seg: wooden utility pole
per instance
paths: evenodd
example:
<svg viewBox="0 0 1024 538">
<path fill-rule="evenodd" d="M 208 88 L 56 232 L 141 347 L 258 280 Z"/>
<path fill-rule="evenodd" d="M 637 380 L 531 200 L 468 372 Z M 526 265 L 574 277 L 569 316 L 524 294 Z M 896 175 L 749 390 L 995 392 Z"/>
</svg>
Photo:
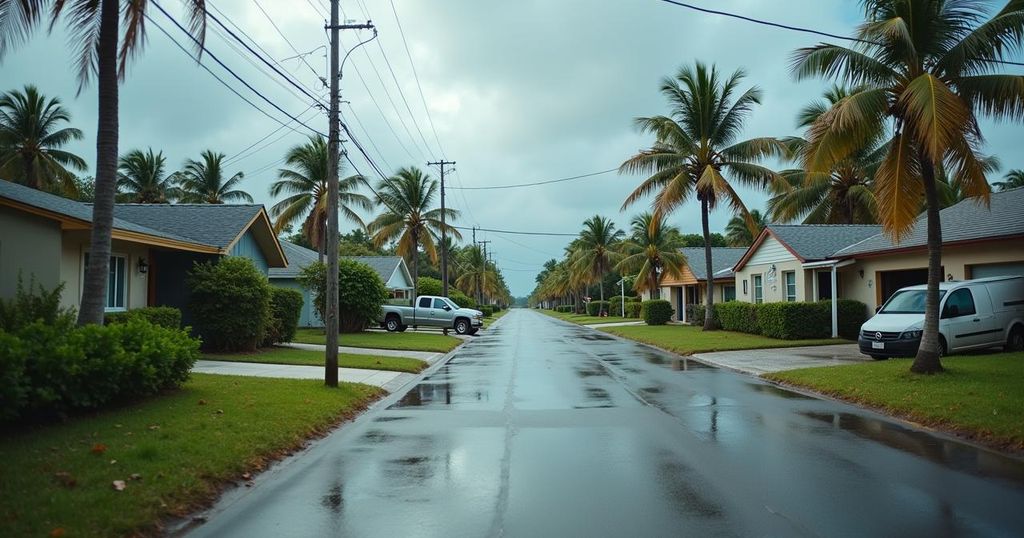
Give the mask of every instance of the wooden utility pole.
<svg viewBox="0 0 1024 538">
<path fill-rule="evenodd" d="M 438 161 L 426 163 L 428 166 L 437 165 L 440 167 L 440 197 L 441 219 L 441 245 L 442 249 L 441 264 L 442 295 L 447 297 L 449 285 L 448 276 L 448 251 L 446 237 L 446 208 L 445 201 L 446 197 L 445 188 L 445 165 L 455 165 L 456 161 L 447 161 L 443 158 Z"/>
<path fill-rule="evenodd" d="M 478 287 L 479 293 L 478 303 L 483 303 L 484 293 L 483 288 L 485 285 L 487 265 L 487 245 L 492 241 L 488 240 L 481 240 L 479 244 L 483 245 L 483 270 L 480 275 L 481 283 Z"/>
</svg>

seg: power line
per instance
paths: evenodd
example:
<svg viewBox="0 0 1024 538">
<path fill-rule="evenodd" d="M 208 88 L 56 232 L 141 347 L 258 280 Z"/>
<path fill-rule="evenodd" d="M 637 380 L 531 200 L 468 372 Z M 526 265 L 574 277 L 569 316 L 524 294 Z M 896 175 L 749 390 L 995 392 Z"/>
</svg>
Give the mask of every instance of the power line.
<svg viewBox="0 0 1024 538">
<path fill-rule="evenodd" d="M 439 138 L 427 104 L 420 80 L 412 57 L 396 7 L 393 0 L 389 0 L 390 5 L 395 18 L 398 29 L 411 67 L 421 100 L 422 104 L 435 139 L 442 154 L 444 154 L 444 150 Z"/>
<path fill-rule="evenodd" d="M 295 53 L 306 67 L 310 69 L 310 70 L 319 81 L 321 76 L 307 61 L 304 56 L 298 50 L 281 30 L 258 1 L 259 0 L 253 0 L 253 2 L 259 10 L 272 26 L 275 30 Z"/>
<path fill-rule="evenodd" d="M 538 236 L 560 236 L 575 237 L 579 235 L 578 233 L 539 232 L 534 232 L 516 231 L 493 229 L 476 227 L 477 230 L 494 233 L 519 235 Z M 471 230 L 472 228 L 453 226 L 454 228 L 464 230 Z"/>
<path fill-rule="evenodd" d="M 248 155 L 242 155 L 286 127 L 287 127 L 286 123 L 281 125 L 263 137 L 241 150 L 226 158 L 223 164 L 228 164 L 233 161 L 245 159 L 268 147 L 290 133 L 286 133 L 282 136 L 255 150 Z M 297 116 L 300 118 L 316 105 L 309 105 L 309 107 Z"/>
<path fill-rule="evenodd" d="M 526 187 L 550 184 L 575 180 L 602 175 L 618 171 L 618 167 L 610 169 L 586 174 L 556 179 L 519 184 L 512 184 L 492 186 L 470 187 L 450 187 L 451 189 L 468 190 L 486 190 L 505 189 Z"/>
<path fill-rule="evenodd" d="M 517 241 L 512 239 L 512 238 L 501 235 L 496 235 L 497 238 L 507 241 L 513 244 L 541 254 L 547 257 L 553 258 L 555 259 L 560 258 L 564 255 L 558 255 L 547 252 Z"/>
<path fill-rule="evenodd" d="M 367 138 L 371 146 L 376 152 L 378 156 L 384 164 L 389 170 L 393 170 L 393 168 L 388 162 L 379 148 L 374 141 L 372 137 L 370 137 L 369 132 L 363 124 L 356 113 L 350 102 L 346 102 L 350 109 L 351 115 Z"/>
</svg>

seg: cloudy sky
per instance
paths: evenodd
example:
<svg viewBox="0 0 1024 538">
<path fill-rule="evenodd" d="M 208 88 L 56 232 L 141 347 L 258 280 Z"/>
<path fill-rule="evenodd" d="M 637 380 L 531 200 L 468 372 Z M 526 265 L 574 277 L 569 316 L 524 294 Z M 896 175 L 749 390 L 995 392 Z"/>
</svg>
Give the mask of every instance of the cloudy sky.
<svg viewBox="0 0 1024 538">
<path fill-rule="evenodd" d="M 698 13 L 654 0 L 524 0 L 513 2 L 466 0 L 393 0 L 413 59 L 407 55 L 389 0 L 342 0 L 347 19 L 371 19 L 381 32 L 378 40 L 353 53 L 343 72 L 343 116 L 384 171 L 443 158 L 457 161 L 457 173 L 450 178 L 448 204 L 463 212 L 458 225 L 530 232 L 576 233 L 585 219 L 595 214 L 610 216 L 623 227 L 645 204 L 620 213 L 620 203 L 641 178 L 608 174 L 540 187 L 500 190 L 458 190 L 561 178 L 610 169 L 651 141 L 632 130 L 632 118 L 663 113 L 666 105 L 657 90 L 661 78 L 696 60 L 717 64 L 722 71 L 747 70 L 746 84 L 762 87 L 764 99 L 747 124 L 746 137 L 795 135 L 794 114 L 830 84 L 819 81 L 795 82 L 787 69 L 793 49 L 820 41 L 814 36 Z M 231 155 L 230 170 L 246 172 L 243 187 L 268 208 L 274 201 L 267 192 L 285 151 L 307 135 L 283 128 L 232 93 L 175 46 L 155 25 L 148 25 L 145 53 L 132 65 L 121 95 L 121 150 L 151 147 L 163 151 L 172 167 L 208 148 Z M 317 94 L 327 94 L 319 80 L 326 65 L 324 30 L 326 0 L 212 0 L 213 7 L 255 40 L 285 71 Z M 87 137 L 72 148 L 90 162 L 94 160 L 96 91 L 88 87 L 79 94 L 61 26 L 49 37 L 43 32 L 2 60 L 2 91 L 32 82 L 46 94 L 60 96 Z M 855 2 L 835 0 L 694 0 L 700 5 L 839 34 L 851 34 L 860 16 Z M 313 128 L 326 132 L 326 119 L 309 100 L 260 68 L 211 23 L 207 39 L 209 50 L 272 101 Z M 477 239 L 486 239 L 516 296 L 530 293 L 540 264 L 559 255 L 570 238 L 478 232 Z M 986 124 L 987 152 L 999 155 L 1005 169 L 1024 167 L 1019 125 Z M 275 117 L 286 119 L 207 58 L 203 62 L 235 89 Z M 674 213 L 671 222 L 687 232 L 699 232 L 699 210 L 694 202 Z M 188 39 L 151 6 L 152 18 L 186 46 Z M 762 192 L 741 191 L 749 208 L 762 208 L 766 197 Z M 712 229 L 720 230 L 732 215 L 723 209 L 711 216 Z M 367 34 L 348 32 L 342 38 L 346 50 Z M 160 3 L 180 20 L 180 1 L 164 0 Z M 349 145 L 360 172 L 372 171 Z M 265 140 L 246 153 L 238 153 L 269 134 Z M 411 67 L 418 73 L 426 110 Z M 309 65 L 293 58 L 303 52 Z"/>
</svg>

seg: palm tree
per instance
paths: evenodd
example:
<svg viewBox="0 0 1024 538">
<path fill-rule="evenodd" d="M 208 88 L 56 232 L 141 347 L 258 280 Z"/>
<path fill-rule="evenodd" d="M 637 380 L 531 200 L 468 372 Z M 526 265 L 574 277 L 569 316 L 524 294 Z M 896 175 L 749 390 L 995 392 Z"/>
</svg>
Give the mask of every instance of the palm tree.
<svg viewBox="0 0 1024 538">
<path fill-rule="evenodd" d="M 185 203 L 214 204 L 222 204 L 237 201 L 253 203 L 253 199 L 247 192 L 235 189 L 245 176 L 242 172 L 238 172 L 225 181 L 222 162 L 225 157 L 224 153 L 216 153 L 210 150 L 206 150 L 201 153 L 202 162 L 190 159 L 186 161 L 183 169 L 173 175 L 181 191 L 180 200 Z"/>
<path fill-rule="evenodd" d="M 467 294 L 475 297 L 479 303 L 483 304 L 483 300 L 489 297 L 497 297 L 501 291 L 498 274 L 494 267 L 483 255 L 483 251 L 479 246 L 473 245 L 465 249 L 459 257 L 459 275 L 455 282 L 456 287 Z"/>
<path fill-rule="evenodd" d="M 761 211 L 756 209 L 749 212 L 751 222 L 739 215 L 736 215 L 730 219 L 725 228 L 727 242 L 729 246 L 734 247 L 750 246 L 768 223 L 767 219 Z"/>
<path fill-rule="evenodd" d="M 681 236 L 676 228 L 663 226 L 661 221 L 648 211 L 633 218 L 631 222 L 631 235 L 620 244 L 623 257 L 617 265 L 616 270 L 623 275 L 636 275 L 634 289 L 638 292 L 652 290 L 652 298 L 659 285 L 659 278 L 663 273 L 678 279 L 682 274 L 682 270 L 686 263 L 686 257 L 679 251 L 683 246 Z"/>
<path fill-rule="evenodd" d="M 46 18 L 45 10 L 50 9 L 50 27 L 68 9 L 69 43 L 75 51 L 75 64 L 81 89 L 95 76 L 98 93 L 98 106 L 96 175 L 90 245 L 91 255 L 85 272 L 78 324 L 103 324 L 106 301 L 118 161 L 118 121 L 119 81 L 124 79 L 129 59 L 140 52 L 144 41 L 145 10 L 149 2 L 105 0 L 69 0 L 56 2 L 13 0 L 0 0 L 0 58 L 13 45 L 30 37 L 36 26 Z M 201 0 L 184 0 L 190 33 L 194 36 L 197 50 L 202 51 L 205 34 L 205 2 Z"/>
<path fill-rule="evenodd" d="M 1004 181 L 994 182 L 993 185 L 999 191 L 1003 191 L 1015 188 L 1024 187 L 1024 170 L 1020 169 L 1011 169 L 1004 177 Z"/>
<path fill-rule="evenodd" d="M 872 184 L 872 178 L 888 147 L 884 146 L 885 131 L 881 128 L 862 147 L 824 173 L 807 173 L 804 169 L 786 170 L 779 174 L 787 181 L 773 188 L 773 196 L 768 203 L 768 211 L 774 221 L 788 222 L 802 217 L 805 224 L 872 224 L 878 222 L 876 205 Z M 798 126 L 806 130 L 811 128 L 817 120 L 834 105 L 853 93 L 864 90 L 862 86 L 849 89 L 836 85 L 824 93 L 824 100 L 815 101 L 802 109 L 798 115 Z M 798 159 L 807 148 L 806 139 L 794 137 L 786 140 L 794 157 Z"/>
<path fill-rule="evenodd" d="M 438 258 L 436 246 L 442 227 L 449 236 L 461 239 L 461 234 L 448 223 L 458 218 L 459 211 L 449 208 L 444 209 L 446 224 L 441 223 L 441 209 L 432 207 L 438 192 L 438 182 L 415 167 L 401 168 L 394 176 L 380 182 L 377 189 L 379 202 L 386 207 L 383 212 L 367 226 L 373 235 L 374 243 L 378 248 L 389 242 L 397 240 L 397 253 L 412 262 L 414 283 L 419 277 L 418 253 L 421 246 L 434 263 Z"/>
<path fill-rule="evenodd" d="M 166 159 L 160 151 L 156 155 L 151 148 L 145 153 L 136 149 L 121 157 L 119 164 L 118 187 L 125 201 L 135 203 L 164 204 L 174 200 L 181 196 L 180 189 L 175 186 L 173 175 L 168 176 L 164 174 Z"/>
<path fill-rule="evenodd" d="M 726 174 L 741 185 L 763 188 L 782 181 L 776 173 L 757 164 L 762 158 L 786 156 L 790 152 L 782 141 L 772 138 L 758 138 L 737 142 L 745 120 L 755 105 L 760 103 L 761 91 L 753 86 L 738 96 L 734 95 L 745 75 L 741 69 L 722 79 L 715 67 L 697 62 L 695 67 L 682 67 L 674 78 L 665 78 L 660 89 L 671 105 L 670 115 L 639 118 L 635 122 L 641 131 L 655 135 L 656 139 L 652 147 L 641 151 L 623 163 L 619 172 L 651 174 L 624 200 L 623 209 L 651 194 L 655 194 L 653 205 L 655 217 L 663 219 L 694 195 L 700 203 L 707 273 L 712 274 L 712 260 L 708 215 L 721 203 L 725 203 L 750 223 L 749 213 Z M 713 284 L 709 279 L 704 330 L 713 330 Z"/>
<path fill-rule="evenodd" d="M 276 218 L 274 228 L 277 233 L 303 218 L 302 233 L 311 244 L 315 245 L 322 260 L 326 246 L 328 145 L 321 136 L 311 136 L 305 144 L 292 147 L 286 155 L 286 163 L 290 168 L 278 169 L 278 179 L 270 186 L 270 194 L 276 197 L 286 193 L 290 195 L 272 207 L 269 214 Z M 365 178 L 359 174 L 339 180 L 339 210 L 344 217 L 364 228 L 364 223 L 353 207 L 371 211 L 373 205 L 369 198 L 354 191 L 365 184 Z"/>
<path fill-rule="evenodd" d="M 77 195 L 76 175 L 70 170 L 83 171 L 87 168 L 85 161 L 76 155 L 59 149 L 70 142 L 84 137 L 79 129 L 60 126 L 70 120 L 70 115 L 58 98 L 48 98 L 41 94 L 35 86 L 26 85 L 23 91 L 15 90 L 0 95 L 0 174 L 6 179 L 34 188 L 73 197 Z"/>
<path fill-rule="evenodd" d="M 886 154 L 873 178 L 880 221 L 889 236 L 897 243 L 912 230 L 923 202 L 926 210 L 928 257 L 927 296 L 922 341 L 910 371 L 921 373 L 941 372 L 941 342 L 938 331 L 942 243 L 936 170 L 946 170 L 966 196 L 987 200 L 989 192 L 983 157 L 977 154 L 982 140 L 978 116 L 1017 120 L 1024 118 L 1024 87 L 1019 76 L 1000 74 L 998 62 L 1024 45 L 1024 3 L 1013 0 L 989 18 L 974 1 L 963 0 L 862 0 L 866 20 L 857 31 L 860 44 L 851 48 L 826 43 L 797 50 L 792 69 L 798 78 L 822 76 L 865 87 L 840 100 L 814 122 L 803 158 L 804 168 L 811 173 L 824 173 L 863 147 L 881 130 L 892 126 Z"/>
<path fill-rule="evenodd" d="M 618 244 L 625 236 L 625 232 L 617 228 L 610 219 L 597 215 L 583 222 L 584 227 L 579 236 L 572 262 L 574 268 L 587 278 L 588 283 L 598 283 L 600 290 L 600 300 L 604 302 L 604 287 L 602 283 L 604 277 L 622 257 L 618 250 Z"/>
</svg>

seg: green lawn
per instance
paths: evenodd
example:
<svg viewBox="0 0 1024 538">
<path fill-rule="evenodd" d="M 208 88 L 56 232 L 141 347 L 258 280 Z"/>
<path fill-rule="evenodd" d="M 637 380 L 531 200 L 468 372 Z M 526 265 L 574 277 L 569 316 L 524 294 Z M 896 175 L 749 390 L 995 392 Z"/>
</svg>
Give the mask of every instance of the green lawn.
<svg viewBox="0 0 1024 538">
<path fill-rule="evenodd" d="M 375 349 L 382 349 L 412 351 L 447 352 L 458 346 L 462 341 L 452 336 L 446 336 L 438 334 L 412 332 L 398 333 L 376 332 L 346 333 L 339 335 L 339 342 L 341 346 Z M 326 336 L 323 330 L 318 328 L 300 328 L 294 338 L 294 342 L 325 345 Z"/>
<path fill-rule="evenodd" d="M 540 308 L 539 312 L 559 319 L 582 325 L 587 324 L 609 323 L 620 322 L 636 322 L 641 320 L 635 318 L 616 317 L 612 316 L 604 317 L 591 316 L 583 314 L 564 313 Z"/>
<path fill-rule="evenodd" d="M 641 325 L 637 326 L 606 327 L 599 330 L 649 344 L 683 355 L 705 352 L 750 349 L 775 348 L 848 343 L 848 341 L 837 339 L 782 340 L 757 335 L 726 331 L 703 331 L 701 327 L 695 326 L 672 325 L 654 326 Z"/>
<path fill-rule="evenodd" d="M 249 353 L 217 354 L 208 353 L 203 357 L 211 360 L 279 364 L 324 366 L 324 352 L 305 350 L 283 347 L 273 347 Z M 387 357 L 357 354 L 341 353 L 339 357 L 339 366 L 349 368 L 359 368 L 417 373 L 426 368 L 427 363 L 418 359 L 399 357 Z"/>
<path fill-rule="evenodd" d="M 195 374 L 182 390 L 137 404 L 88 416 L 72 417 L 68 422 L 4 432 L 0 439 L 0 536 L 120 536 L 158 533 L 158 522 L 169 516 L 182 516 L 212 501 L 226 483 L 245 480 L 244 473 L 253 473 L 302 446 L 307 439 L 322 434 L 344 419 L 350 418 L 383 393 L 379 388 L 347 383 L 336 389 L 326 389 L 320 381 L 274 379 Z M 125 481 L 126 489 L 117 492 L 113 481 Z"/>
<path fill-rule="evenodd" d="M 920 375 L 909 372 L 911 359 L 896 359 L 858 364 L 804 369 L 767 374 L 766 378 L 807 388 L 843 399 L 863 404 L 928 425 L 950 430 L 996 446 L 1019 450 L 1024 448 L 1024 352 L 942 358 L 945 373 L 933 375 Z"/>
</svg>

